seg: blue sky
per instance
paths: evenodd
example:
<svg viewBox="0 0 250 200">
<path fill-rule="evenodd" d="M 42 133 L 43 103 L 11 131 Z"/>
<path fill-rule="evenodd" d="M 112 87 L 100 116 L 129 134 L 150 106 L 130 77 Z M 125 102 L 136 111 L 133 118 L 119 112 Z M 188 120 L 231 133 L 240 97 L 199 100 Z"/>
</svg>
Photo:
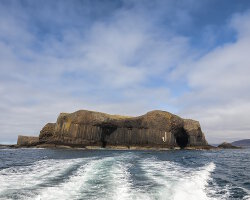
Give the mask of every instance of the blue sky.
<svg viewBox="0 0 250 200">
<path fill-rule="evenodd" d="M 1 0 L 0 5 L 0 143 L 15 143 L 18 134 L 29 135 L 37 135 L 46 122 L 55 122 L 59 112 L 71 112 L 81 109 L 95 110 L 114 114 L 139 115 L 151 110 L 158 109 L 170 111 L 183 117 L 199 120 L 209 142 L 214 143 L 250 137 L 250 78 L 250 0 L 206 0 L 202 1 L 194 0 L 160 0 L 156 1 L 146 0 L 139 1 L 135 0 L 118 1 L 104 0 L 65 1 Z"/>
</svg>

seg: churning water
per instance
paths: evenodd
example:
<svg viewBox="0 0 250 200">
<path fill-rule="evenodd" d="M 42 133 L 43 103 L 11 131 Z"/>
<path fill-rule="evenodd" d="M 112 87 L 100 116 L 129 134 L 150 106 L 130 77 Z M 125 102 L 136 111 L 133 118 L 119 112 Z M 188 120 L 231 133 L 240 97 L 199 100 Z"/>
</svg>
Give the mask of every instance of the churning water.
<svg viewBox="0 0 250 200">
<path fill-rule="evenodd" d="M 128 151 L 94 150 L 89 151 L 85 150 L 60 150 L 38 149 L 0 149 L 0 199 L 40 199 L 44 200 L 57 199 L 113 199 L 117 200 L 130 199 L 141 199 L 145 200 L 150 199 L 196 200 L 217 199 L 250 199 L 250 149 L 235 150 L 197 151 L 186 150 L 164 151 Z"/>
</svg>

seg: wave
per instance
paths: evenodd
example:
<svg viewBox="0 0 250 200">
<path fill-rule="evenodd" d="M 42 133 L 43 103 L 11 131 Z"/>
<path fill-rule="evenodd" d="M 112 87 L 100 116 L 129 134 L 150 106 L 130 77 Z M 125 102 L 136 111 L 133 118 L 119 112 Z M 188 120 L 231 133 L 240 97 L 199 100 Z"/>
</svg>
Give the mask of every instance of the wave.
<svg viewBox="0 0 250 200">
<path fill-rule="evenodd" d="M 213 162 L 209 163 L 202 167 L 196 169 L 183 167 L 173 162 L 165 161 L 160 161 L 156 159 L 147 159 L 141 162 L 141 166 L 145 173 L 148 178 L 152 180 L 154 186 L 154 190 L 150 193 L 151 199 L 165 199 L 184 200 L 182 199 L 191 200 L 206 200 L 215 199 L 211 193 L 213 192 L 209 186 L 209 182 L 212 181 L 211 174 L 214 170 L 216 166 Z M 222 197 L 216 199 L 222 199 L 227 198 L 224 196 L 220 196 Z"/>
<path fill-rule="evenodd" d="M 0 199 L 35 199 L 39 200 L 68 199 L 112 199 L 116 200 L 145 199 L 171 199 L 175 200 L 190 199 L 194 200 L 199 199 L 213 199 L 215 195 L 215 187 L 210 185 L 212 181 L 211 174 L 217 166 L 212 162 L 200 168 L 186 168 L 174 162 L 157 160 L 155 157 L 149 158 L 142 158 L 132 153 L 125 153 L 123 154 L 118 154 L 108 157 L 95 157 L 74 159 L 56 160 L 50 159 L 36 162 L 32 165 L 7 168 L 0 171 Z M 224 199 L 221 197 L 215 199 Z"/>
<path fill-rule="evenodd" d="M 38 188 L 46 186 L 50 186 L 50 184 L 53 184 L 53 180 L 61 177 L 65 178 L 68 172 L 73 169 L 72 167 L 80 164 L 87 159 L 58 160 L 48 159 L 50 160 L 45 160 L 39 161 L 31 165 L 25 166 L 19 166 L 7 168 L 0 171 L 0 181 L 1 185 L 0 190 L 0 198 L 5 197 L 5 199 L 15 199 L 13 198 L 22 199 L 22 198 L 26 199 L 27 195 L 29 196 L 33 196 Z"/>
<path fill-rule="evenodd" d="M 120 156 L 115 157 L 109 157 L 98 159 L 93 159 L 79 167 L 71 177 L 67 180 L 54 187 L 49 187 L 40 191 L 36 198 L 37 199 L 44 199 L 48 200 L 57 199 L 130 199 L 130 192 L 131 188 L 130 175 L 127 169 L 128 169 L 129 165 L 124 163 L 124 159 L 131 159 L 131 158 Z"/>
</svg>

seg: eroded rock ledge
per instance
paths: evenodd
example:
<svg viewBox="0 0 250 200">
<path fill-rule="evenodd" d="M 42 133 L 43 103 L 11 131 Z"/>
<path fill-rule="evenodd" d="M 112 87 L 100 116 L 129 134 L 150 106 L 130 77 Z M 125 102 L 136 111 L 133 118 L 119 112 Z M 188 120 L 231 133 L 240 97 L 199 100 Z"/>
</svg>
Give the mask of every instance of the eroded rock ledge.
<svg viewBox="0 0 250 200">
<path fill-rule="evenodd" d="M 183 119 L 175 115 L 165 111 L 160 111 L 158 110 L 149 112 L 144 115 L 136 117 L 129 117 L 117 115 L 111 115 L 103 113 L 85 110 L 81 110 L 73 113 L 61 113 L 58 118 L 56 123 L 49 123 L 44 126 L 38 138 L 19 136 L 18 141 L 18 146 L 38 146 L 36 145 L 46 146 L 60 145 L 74 147 L 94 147 L 108 147 L 112 148 L 115 147 L 136 149 L 141 148 L 193 148 L 207 148 L 208 144 L 202 131 L 199 122 L 189 119 Z"/>
<path fill-rule="evenodd" d="M 34 146 L 39 144 L 39 139 L 38 137 L 28 136 L 24 136 L 20 135 L 18 136 L 17 145 L 20 146 L 28 146 L 26 147 L 30 146 Z"/>
</svg>

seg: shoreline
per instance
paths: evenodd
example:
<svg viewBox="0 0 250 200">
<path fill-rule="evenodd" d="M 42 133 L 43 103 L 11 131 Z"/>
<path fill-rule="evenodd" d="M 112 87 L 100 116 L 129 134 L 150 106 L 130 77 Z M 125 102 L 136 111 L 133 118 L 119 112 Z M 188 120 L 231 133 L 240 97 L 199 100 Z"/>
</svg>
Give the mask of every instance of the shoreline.
<svg viewBox="0 0 250 200">
<path fill-rule="evenodd" d="M 160 151 L 179 150 L 213 150 L 222 149 L 220 148 L 209 145 L 207 146 L 198 146 L 186 147 L 182 149 L 179 147 L 162 147 L 142 146 L 125 146 L 121 145 L 113 146 L 107 146 L 104 148 L 100 146 L 86 146 L 82 147 L 78 146 L 60 145 L 52 144 L 43 144 L 27 146 L 23 145 L 22 146 L 18 145 L 4 145 L 0 144 L 0 149 L 8 148 L 11 149 L 27 148 L 31 148 L 54 149 L 59 149 L 78 150 L 133 150 L 139 150 L 146 151 L 144 150 L 156 151 Z"/>
</svg>

